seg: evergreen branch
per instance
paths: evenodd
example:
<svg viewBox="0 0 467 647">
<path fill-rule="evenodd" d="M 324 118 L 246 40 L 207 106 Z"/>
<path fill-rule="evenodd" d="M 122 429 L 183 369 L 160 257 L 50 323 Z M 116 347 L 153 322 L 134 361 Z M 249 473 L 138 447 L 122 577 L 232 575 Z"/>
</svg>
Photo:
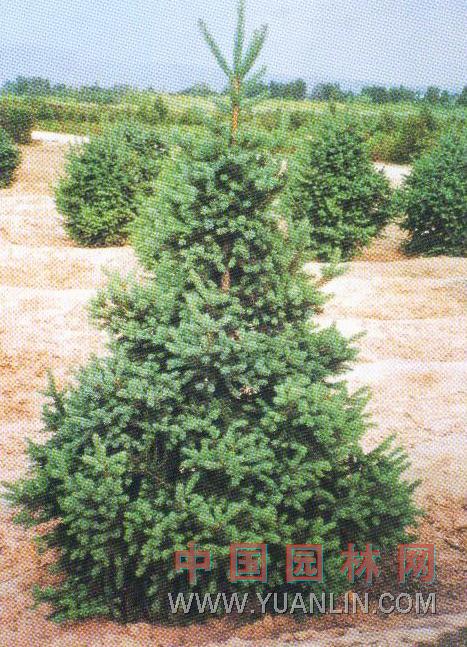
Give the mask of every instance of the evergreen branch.
<svg viewBox="0 0 467 647">
<path fill-rule="evenodd" d="M 218 63 L 221 68 L 229 79 L 232 75 L 232 71 L 229 66 L 219 47 L 213 37 L 210 33 L 205 22 L 200 19 L 198 24 L 201 31 L 205 40 Z"/>
<path fill-rule="evenodd" d="M 245 80 L 242 87 L 244 95 L 248 96 L 248 89 L 254 89 L 258 84 L 262 83 L 264 76 L 266 72 L 266 67 L 262 66 L 260 70 L 251 76 L 249 79 Z"/>
<path fill-rule="evenodd" d="M 266 73 L 267 69 L 265 65 L 262 66 L 262 67 L 249 78 L 247 82 L 255 82 L 257 83 L 262 82 Z"/>
<path fill-rule="evenodd" d="M 266 39 L 268 28 L 266 24 L 264 26 L 254 32 L 248 48 L 242 63 L 241 70 L 242 76 L 245 77 L 253 66 L 260 53 Z"/>
<path fill-rule="evenodd" d="M 244 0 L 240 0 L 238 6 L 238 17 L 237 26 L 234 43 L 234 73 L 238 74 L 241 67 L 244 42 L 245 30 L 245 4 Z"/>
<path fill-rule="evenodd" d="M 215 95 L 212 99 L 213 103 L 215 104 L 219 111 L 223 113 L 224 114 L 230 114 L 230 104 L 228 101 L 227 97 L 215 97 Z"/>
</svg>

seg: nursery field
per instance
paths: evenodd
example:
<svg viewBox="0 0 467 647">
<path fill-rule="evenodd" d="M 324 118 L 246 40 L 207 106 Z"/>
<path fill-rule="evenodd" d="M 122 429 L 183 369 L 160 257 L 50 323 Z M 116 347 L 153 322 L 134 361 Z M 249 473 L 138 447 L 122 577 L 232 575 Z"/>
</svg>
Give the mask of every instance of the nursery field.
<svg viewBox="0 0 467 647">
<path fill-rule="evenodd" d="M 255 130 L 269 136 L 271 146 L 280 149 L 293 149 L 306 131 L 318 127 L 323 119 L 332 116 L 337 120 L 349 118 L 359 124 L 368 140 L 368 144 L 374 159 L 399 163 L 407 162 L 432 146 L 446 129 L 459 129 L 465 126 L 467 118 L 467 109 L 462 106 L 425 106 L 414 103 L 403 103 L 378 105 L 357 100 L 348 102 L 335 102 L 283 99 L 265 99 L 242 114 L 242 121 Z M 176 129 L 197 132 L 206 127 L 206 121 L 217 112 L 217 103 L 210 97 L 163 94 L 133 90 L 126 93 L 119 101 L 100 103 L 63 97 L 19 97 L 4 95 L 0 97 L 0 123 L 2 111 L 10 106 L 18 107 L 29 114 L 38 130 L 86 135 L 99 133 L 110 124 L 130 119 L 152 127 L 163 126 Z"/>
<path fill-rule="evenodd" d="M 347 272 L 324 285 L 330 298 L 317 322 L 324 326 L 335 322 L 345 336 L 366 333 L 358 342 L 360 356 L 348 378 L 351 390 L 368 385 L 373 393 L 369 408 L 374 425 L 363 438 L 364 449 L 370 449 L 392 433 L 407 450 L 412 462 L 411 475 L 423 480 L 416 497 L 427 513 L 420 526 L 420 540 L 436 544 L 438 557 L 438 615 L 421 618 L 402 615 L 334 616 L 298 623 L 282 616 L 265 618 L 252 624 L 236 619 L 211 620 L 207 624 L 174 628 L 140 623 L 126 626 L 100 620 L 58 626 L 47 620 L 47 606 L 33 607 L 31 588 L 51 581 L 46 567 L 53 557 L 39 554 L 29 532 L 13 524 L 11 509 L 0 503 L 0 641 L 3 646 L 34 644 L 73 646 L 124 645 L 128 647 L 217 644 L 222 641 L 239 647 L 254 639 L 256 645 L 281 645 L 292 640 L 302 640 L 304 645 L 401 645 L 432 644 L 467 624 L 465 588 L 467 509 L 464 488 L 467 476 L 464 427 L 467 416 L 465 337 L 467 332 L 466 293 L 467 258 L 437 256 L 432 258 L 406 257 L 400 246 L 405 234 L 393 223 L 355 260 L 347 264 Z M 12 481 L 27 470 L 26 438 L 41 439 L 41 410 L 48 369 L 53 371 L 60 386 L 70 380 L 71 372 L 92 353 L 104 353 L 105 336 L 88 324 L 86 306 L 98 288 L 104 285 L 108 268 L 125 272 L 137 266 L 131 247 L 89 249 L 75 246 L 66 235 L 54 204 L 52 187 L 62 170 L 70 136 L 35 132 L 32 143 L 21 147 L 22 161 L 12 186 L 0 191 L 0 343 L 0 481 Z M 382 165 L 394 186 L 411 170 L 408 166 Z M 310 276 L 320 273 L 320 264 L 308 265 Z"/>
</svg>

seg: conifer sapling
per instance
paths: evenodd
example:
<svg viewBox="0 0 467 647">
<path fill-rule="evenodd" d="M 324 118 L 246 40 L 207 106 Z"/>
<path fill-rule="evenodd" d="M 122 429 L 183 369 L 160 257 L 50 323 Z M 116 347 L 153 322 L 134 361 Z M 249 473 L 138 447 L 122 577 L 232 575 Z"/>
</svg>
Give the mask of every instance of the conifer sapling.
<svg viewBox="0 0 467 647">
<path fill-rule="evenodd" d="M 407 536 L 405 529 L 417 515 L 410 496 L 415 486 L 399 477 L 407 462 L 403 452 L 390 449 L 388 441 L 366 455 L 358 443 L 366 428 L 364 415 L 365 393 L 349 394 L 343 381 L 336 379 L 356 354 L 335 328 L 318 329 L 309 321 L 321 298 L 302 270 L 303 260 L 292 226 L 284 236 L 273 207 L 282 182 L 279 163 L 240 131 L 232 101 L 232 131 L 229 138 L 213 135 L 209 140 L 189 143 L 171 152 L 159 176 L 157 190 L 142 209 L 134 233 L 136 251 L 148 272 L 144 279 L 115 279 L 94 303 L 94 316 L 111 337 L 108 356 L 93 359 L 77 375 L 76 383 L 63 392 L 50 385 L 52 404 L 44 409 L 46 428 L 52 434 L 44 445 L 30 443 L 31 472 L 10 488 L 10 497 L 21 509 L 21 520 L 35 524 L 53 520 L 41 541 L 57 551 L 61 582 L 40 592 L 39 598 L 53 603 L 57 620 L 104 615 L 127 621 L 142 618 L 158 621 L 170 615 L 168 593 L 295 592 L 345 591 L 350 585 L 340 571 L 340 548 L 348 542 L 371 543 L 388 552 Z M 306 543 L 325 545 L 324 584 L 285 583 L 285 545 Z M 270 562 L 268 583 L 229 580 L 229 550 L 232 542 L 268 543 Z M 191 541 L 212 553 L 212 570 L 200 573 L 195 584 L 174 568 L 174 550 L 185 550 Z M 240 5 L 238 39 L 242 43 L 243 9 Z"/>
</svg>

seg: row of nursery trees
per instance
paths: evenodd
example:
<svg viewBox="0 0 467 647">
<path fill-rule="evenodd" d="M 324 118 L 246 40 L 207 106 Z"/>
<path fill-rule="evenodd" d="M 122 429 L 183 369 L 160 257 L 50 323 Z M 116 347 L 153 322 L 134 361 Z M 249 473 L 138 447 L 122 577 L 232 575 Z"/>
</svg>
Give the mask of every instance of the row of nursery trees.
<svg viewBox="0 0 467 647">
<path fill-rule="evenodd" d="M 308 251 L 325 260 L 338 256 L 348 258 L 371 239 L 391 216 L 405 215 L 401 224 L 409 231 L 408 250 L 425 253 L 465 254 L 465 168 L 466 144 L 465 127 L 453 124 L 444 136 L 437 134 L 432 116 L 427 113 L 411 117 L 398 128 L 391 115 L 381 115 L 375 134 L 368 141 L 368 134 L 360 122 L 344 115 L 328 115 L 312 126 L 306 124 L 292 136 L 292 132 L 273 129 L 274 119 L 268 130 L 258 128 L 242 115 L 243 131 L 255 129 L 256 146 L 269 153 L 280 152 L 291 159 L 286 188 L 281 188 L 280 211 L 295 219 L 300 218 L 309 222 Z M 144 209 L 144 199 L 154 191 L 154 183 L 170 151 L 184 145 L 184 130 L 165 125 L 151 128 L 129 121 L 106 128 L 103 134 L 71 152 L 64 177 L 56 192 L 57 206 L 64 216 L 67 229 L 75 241 L 84 245 L 111 245 L 124 243 L 132 232 L 135 215 Z M 0 187 L 11 183 L 20 158 L 17 143 L 28 143 L 34 118 L 24 106 L 5 104 L 0 107 Z M 416 156 L 415 170 L 401 193 L 391 199 L 386 183 L 375 176 L 368 161 L 368 150 L 380 159 L 406 160 Z M 221 119 L 204 117 L 202 130 L 193 132 L 192 137 L 208 137 L 209 128 L 219 133 L 226 118 L 225 114 Z M 250 82 L 242 90 L 244 95 L 250 92 Z M 427 147 L 433 150 L 423 154 Z"/>
<path fill-rule="evenodd" d="M 335 328 L 319 329 L 309 321 L 324 299 L 302 271 L 312 230 L 309 219 L 278 213 L 278 201 L 285 182 L 284 165 L 242 128 L 241 113 L 247 80 L 266 37 L 266 28 L 257 31 L 246 47 L 243 2 L 239 4 L 233 63 L 229 65 L 203 22 L 203 34 L 230 83 L 230 129 L 215 131 L 206 140 L 187 139 L 168 151 L 161 142 L 129 138 L 126 166 L 118 169 L 124 187 L 131 166 L 146 190 L 148 172 L 163 159 L 153 192 L 144 190 L 133 243 L 146 272 L 144 278 L 115 278 L 93 304 L 94 319 L 111 335 L 107 356 L 93 359 L 76 373 L 76 383 L 62 392 L 50 381 L 51 403 L 44 410 L 45 430 L 51 434 L 45 444 L 30 443 L 31 472 L 9 488 L 12 502 L 20 508 L 19 522 L 41 525 L 40 541 L 58 555 L 56 567 L 61 576 L 56 585 L 38 591 L 38 598 L 53 603 L 57 620 L 103 615 L 127 621 L 143 617 L 154 621 L 168 615 L 167 594 L 189 589 L 186 574 L 174 571 L 173 553 L 193 541 L 213 553 L 213 571 L 201 574 L 192 589 L 201 593 L 266 587 L 259 583 L 229 581 L 229 545 L 233 542 L 267 542 L 272 565 L 268 591 L 290 592 L 284 580 L 284 546 L 288 543 L 312 543 L 325 545 L 325 589 L 339 593 L 350 587 L 340 570 L 339 549 L 348 542 L 376 544 L 386 556 L 406 537 L 418 514 L 411 499 L 414 485 L 400 477 L 406 466 L 406 456 L 387 442 L 366 454 L 359 444 L 366 427 L 366 393 L 349 394 L 339 375 L 355 357 L 354 350 Z M 375 226 L 381 221 L 381 201 L 389 191 L 383 178 L 372 170 L 350 126 L 336 134 L 354 153 L 351 169 L 328 156 L 326 173 L 320 173 L 324 187 L 335 177 L 336 194 L 327 198 L 329 222 L 322 235 L 346 240 L 344 254 L 352 252 L 352 227 L 333 226 L 343 220 L 338 194 L 352 184 L 352 196 L 360 204 L 359 223 L 373 213 Z M 313 155 L 325 156 L 324 150 L 307 145 L 301 172 L 285 192 L 292 207 L 315 204 L 303 187 L 320 187 L 314 180 Z M 139 147 L 158 153 L 137 167 Z M 82 187 L 99 172 L 92 165 L 82 177 Z M 366 178 L 355 184 L 355 166 Z M 107 153 L 111 158 L 118 143 L 110 141 Z M 334 245 L 325 237 L 324 256 Z M 94 219 L 90 202 L 88 227 Z"/>
<path fill-rule="evenodd" d="M 245 124 L 241 129 L 244 139 L 255 143 L 244 145 L 265 155 L 281 157 L 283 177 L 276 195 L 276 211 L 300 228 L 301 245 L 310 258 L 324 261 L 347 260 L 368 244 L 391 219 L 397 219 L 408 232 L 407 251 L 428 254 L 465 255 L 466 173 L 467 136 L 464 130 L 448 131 L 432 151 L 422 156 L 415 162 L 412 174 L 400 191 L 392 192 L 382 173 L 377 173 L 372 165 L 365 135 L 358 124 L 349 117 L 335 118 L 330 116 L 311 132 L 303 131 L 303 138 L 296 151 L 285 158 L 285 153 L 270 149 L 269 137 Z M 65 174 L 56 188 L 56 203 L 69 234 L 80 245 L 99 246 L 124 244 L 128 239 L 135 241 L 140 234 L 141 223 L 147 221 L 148 197 L 163 192 L 173 173 L 173 155 L 181 150 L 203 146 L 207 135 L 160 128 L 148 128 L 128 121 L 106 129 L 101 136 L 93 137 L 89 143 L 73 149 L 69 155 Z M 236 82 L 231 95 L 232 124 L 231 133 L 237 133 L 241 106 L 248 92 L 249 84 Z M 222 137 L 225 120 L 206 119 L 213 137 Z"/>
<path fill-rule="evenodd" d="M 464 110 L 433 110 L 427 102 L 411 108 L 397 108 L 390 106 L 368 110 L 360 104 L 338 104 L 331 98 L 325 109 L 314 104 L 264 102 L 256 108 L 244 105 L 242 116 L 243 124 L 262 132 L 265 148 L 293 152 L 305 136 L 319 133 L 322 122 L 330 119 L 339 120 L 351 114 L 367 141 L 373 159 L 398 163 L 409 163 L 434 148 L 446 130 L 462 130 L 465 126 L 466 114 Z M 204 136 L 207 118 L 223 121 L 227 116 L 215 111 L 215 104 L 226 96 L 214 96 L 207 102 L 176 100 L 150 92 L 134 92 L 125 95 L 125 102 L 107 104 L 58 100 L 53 97 L 21 96 L 6 95 L 0 98 L 0 127 L 4 128 L 17 143 L 29 143 L 32 129 L 56 130 L 78 134 L 101 133 L 112 124 L 128 121 L 151 128 L 160 127 L 165 133 L 190 130 Z M 260 100 L 264 95 L 257 96 L 255 89 L 259 81 L 253 78 L 245 88 L 245 97 Z"/>
</svg>

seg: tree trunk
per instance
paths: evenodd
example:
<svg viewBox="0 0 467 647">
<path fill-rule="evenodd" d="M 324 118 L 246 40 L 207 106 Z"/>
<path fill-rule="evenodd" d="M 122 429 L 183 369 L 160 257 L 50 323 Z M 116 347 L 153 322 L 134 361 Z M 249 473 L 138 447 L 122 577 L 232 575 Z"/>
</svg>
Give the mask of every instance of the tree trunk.
<svg viewBox="0 0 467 647">
<path fill-rule="evenodd" d="M 240 97 L 241 81 L 239 77 L 236 77 L 233 82 L 234 95 L 232 101 L 232 111 L 231 134 L 231 143 L 232 145 L 236 143 L 236 138 L 239 124 L 240 108 Z"/>
<path fill-rule="evenodd" d="M 232 99 L 232 109 L 231 132 L 231 145 L 236 145 L 236 138 L 239 125 L 240 109 L 240 97 L 241 81 L 239 77 L 236 77 L 233 81 L 234 95 Z M 231 282 L 230 271 L 227 266 L 221 280 L 221 290 L 225 293 L 229 293 Z M 230 247 L 227 242 L 224 248 L 226 263 L 229 263 Z"/>
<path fill-rule="evenodd" d="M 221 289 L 223 293 L 228 293 L 230 289 L 231 281 L 230 271 L 228 267 L 227 267 L 222 276 L 221 283 Z M 230 250 L 230 246 L 227 242 L 224 246 L 225 261 L 227 265 L 229 261 Z"/>
<path fill-rule="evenodd" d="M 239 118 L 240 111 L 239 106 L 234 106 L 232 114 L 231 138 L 231 144 L 235 144 L 236 142 L 236 135 L 238 130 Z"/>
<path fill-rule="evenodd" d="M 222 277 L 221 286 L 221 288 L 224 293 L 228 293 L 230 289 L 230 271 L 227 269 L 224 273 Z"/>
</svg>

